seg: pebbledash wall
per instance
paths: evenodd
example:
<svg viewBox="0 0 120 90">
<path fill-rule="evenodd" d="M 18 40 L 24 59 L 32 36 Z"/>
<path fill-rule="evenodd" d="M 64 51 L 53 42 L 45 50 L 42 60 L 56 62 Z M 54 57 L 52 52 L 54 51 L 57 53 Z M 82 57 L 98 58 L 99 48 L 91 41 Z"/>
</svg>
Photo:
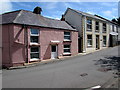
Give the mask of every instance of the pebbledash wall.
<svg viewBox="0 0 120 90">
<path fill-rule="evenodd" d="M 2 64 L 5 66 L 9 67 L 19 65 L 24 65 L 25 62 L 30 62 L 30 47 L 32 46 L 30 42 L 30 29 L 38 29 L 39 31 L 39 44 L 35 45 L 33 45 L 39 47 L 39 52 L 40 60 L 38 61 L 49 59 L 51 58 L 51 44 L 56 44 L 58 47 L 58 57 L 64 56 L 63 55 L 63 48 L 65 44 L 69 44 L 71 45 L 70 49 L 71 51 L 71 55 L 79 54 L 78 53 L 78 32 L 74 30 L 57 29 L 53 28 L 47 28 L 32 26 L 28 26 L 24 27 L 21 25 L 12 24 L 8 24 L 6 25 L 2 25 L 2 43 L 3 48 L 2 59 L 3 57 Z M 64 31 L 69 31 L 71 34 L 71 41 L 64 41 Z M 59 41 L 59 43 L 51 43 L 51 40 L 55 41 Z"/>
</svg>

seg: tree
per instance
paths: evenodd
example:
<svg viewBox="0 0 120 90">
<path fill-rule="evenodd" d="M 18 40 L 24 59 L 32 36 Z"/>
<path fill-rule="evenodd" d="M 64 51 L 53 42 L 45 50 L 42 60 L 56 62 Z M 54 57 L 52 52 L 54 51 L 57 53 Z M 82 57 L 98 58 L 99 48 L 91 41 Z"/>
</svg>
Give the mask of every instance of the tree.
<svg viewBox="0 0 120 90">
<path fill-rule="evenodd" d="M 112 21 L 120 25 L 120 17 L 118 18 L 114 19 L 116 18 L 112 19 Z"/>
<path fill-rule="evenodd" d="M 42 8 L 37 6 L 36 9 L 35 7 L 33 13 L 37 14 L 41 14 L 42 9 L 40 9 Z"/>
</svg>

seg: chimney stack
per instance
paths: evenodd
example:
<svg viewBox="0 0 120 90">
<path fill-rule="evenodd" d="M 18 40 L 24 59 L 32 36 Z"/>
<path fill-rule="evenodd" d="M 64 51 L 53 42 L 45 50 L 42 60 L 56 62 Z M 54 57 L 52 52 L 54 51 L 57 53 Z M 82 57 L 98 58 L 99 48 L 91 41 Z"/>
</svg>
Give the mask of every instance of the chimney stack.
<svg viewBox="0 0 120 90">
<path fill-rule="evenodd" d="M 41 16 L 42 8 L 37 6 L 36 9 L 35 7 L 33 13 L 38 14 L 40 14 Z"/>
<path fill-rule="evenodd" d="M 65 21 L 64 15 L 62 15 L 61 21 Z"/>
</svg>

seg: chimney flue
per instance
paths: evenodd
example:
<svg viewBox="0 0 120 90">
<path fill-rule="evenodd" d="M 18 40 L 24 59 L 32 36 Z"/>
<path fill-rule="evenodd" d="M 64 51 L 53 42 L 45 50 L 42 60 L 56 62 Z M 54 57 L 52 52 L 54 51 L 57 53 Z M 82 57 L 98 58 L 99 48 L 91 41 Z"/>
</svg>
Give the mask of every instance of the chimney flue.
<svg viewBox="0 0 120 90">
<path fill-rule="evenodd" d="M 61 21 L 65 21 L 64 15 L 62 15 Z"/>
</svg>

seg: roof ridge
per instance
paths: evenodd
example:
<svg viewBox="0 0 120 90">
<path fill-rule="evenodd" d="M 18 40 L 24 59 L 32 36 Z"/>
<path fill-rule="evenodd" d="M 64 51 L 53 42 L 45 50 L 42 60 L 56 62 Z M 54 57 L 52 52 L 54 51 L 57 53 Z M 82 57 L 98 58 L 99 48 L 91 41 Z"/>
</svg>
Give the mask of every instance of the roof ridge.
<svg viewBox="0 0 120 90">
<path fill-rule="evenodd" d="M 94 16 L 96 15 L 91 14 L 78 10 L 73 9 L 71 8 L 67 8 L 73 10 L 79 13 L 79 12 L 83 13 Z"/>
<path fill-rule="evenodd" d="M 52 20 L 61 21 L 61 20 L 56 19 L 48 17 L 42 16 L 44 18 Z"/>
<path fill-rule="evenodd" d="M 22 9 L 19 10 L 11 11 L 10 12 L 6 12 L 0 15 L 8 14 L 16 12 L 22 11 Z"/>
</svg>

